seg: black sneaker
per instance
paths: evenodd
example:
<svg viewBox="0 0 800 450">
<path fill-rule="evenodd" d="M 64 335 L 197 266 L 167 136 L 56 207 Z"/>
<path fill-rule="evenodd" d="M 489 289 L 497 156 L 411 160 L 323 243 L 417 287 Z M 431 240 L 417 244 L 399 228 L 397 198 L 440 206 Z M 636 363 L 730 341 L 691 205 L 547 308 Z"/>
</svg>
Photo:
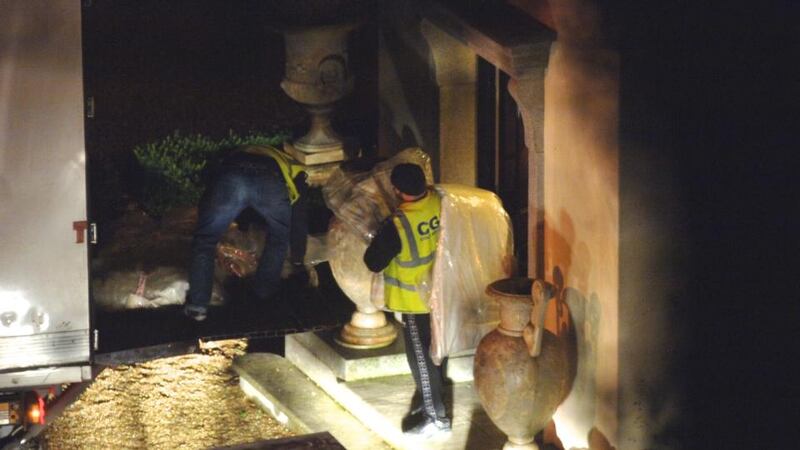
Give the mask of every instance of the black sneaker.
<svg viewBox="0 0 800 450">
<path fill-rule="evenodd" d="M 194 320 L 199 322 L 205 320 L 207 317 L 207 308 L 203 306 L 194 305 L 190 304 L 185 304 L 183 310 L 184 315 Z"/>
<path fill-rule="evenodd" d="M 404 435 L 428 438 L 448 433 L 451 431 L 451 423 L 449 419 L 445 418 L 438 418 L 436 419 L 424 416 L 422 420 L 415 426 L 404 432 Z"/>
<path fill-rule="evenodd" d="M 403 419 L 403 431 L 418 423 L 420 419 L 420 417 L 424 412 L 424 405 L 421 404 L 411 409 L 404 417 Z"/>
</svg>

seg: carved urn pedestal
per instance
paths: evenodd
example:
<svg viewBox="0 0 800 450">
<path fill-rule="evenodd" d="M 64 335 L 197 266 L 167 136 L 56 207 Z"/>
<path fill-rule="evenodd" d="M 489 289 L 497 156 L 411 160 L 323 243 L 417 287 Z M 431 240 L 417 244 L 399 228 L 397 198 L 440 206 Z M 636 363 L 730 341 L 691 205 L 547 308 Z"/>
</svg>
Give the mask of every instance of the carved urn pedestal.
<svg viewBox="0 0 800 450">
<path fill-rule="evenodd" d="M 385 347 L 391 345 L 395 340 L 397 336 L 397 331 L 394 325 L 388 322 L 383 311 L 375 310 L 376 311 L 366 312 L 358 311 L 354 312 L 349 323 L 345 324 L 339 335 L 334 338 L 337 343 L 348 348 L 365 349 L 372 349 Z"/>
<path fill-rule="evenodd" d="M 496 281 L 488 286 L 486 293 L 500 304 L 500 325 L 482 339 L 476 350 L 474 365 L 474 379 L 479 399 L 487 414 L 497 427 L 509 437 L 503 450 L 519 449 L 538 450 L 538 445 L 534 441 L 535 435 L 547 425 L 559 404 L 564 400 L 571 387 L 572 381 L 568 364 L 569 355 L 567 342 L 545 330 L 537 318 L 542 314 L 532 314 L 536 302 L 536 312 L 546 306 L 546 289 L 543 281 L 526 278 L 511 278 Z"/>
<path fill-rule="evenodd" d="M 337 219 L 332 221 L 328 235 L 328 241 L 336 250 L 329 255 L 329 261 L 333 275 L 342 291 L 352 300 L 356 308 L 349 323 L 345 324 L 335 341 L 342 346 L 359 349 L 372 349 L 385 347 L 391 345 L 397 337 L 397 327 L 387 319 L 382 309 L 383 303 L 373 304 L 373 298 L 383 300 L 382 274 L 372 273 L 363 262 L 362 257 L 367 248 L 367 243 L 353 230 Z"/>
</svg>

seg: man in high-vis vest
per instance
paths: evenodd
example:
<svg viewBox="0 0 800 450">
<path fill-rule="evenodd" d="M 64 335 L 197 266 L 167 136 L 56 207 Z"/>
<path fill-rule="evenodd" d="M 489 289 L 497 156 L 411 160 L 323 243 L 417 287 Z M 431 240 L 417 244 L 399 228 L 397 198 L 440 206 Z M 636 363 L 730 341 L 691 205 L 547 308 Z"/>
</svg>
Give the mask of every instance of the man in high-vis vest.
<svg viewBox="0 0 800 450">
<path fill-rule="evenodd" d="M 430 321 L 430 309 L 427 303 L 424 286 L 428 286 L 436 251 L 439 233 L 441 204 L 438 194 L 426 185 L 424 173 L 418 165 L 403 163 L 394 167 L 391 174 L 391 182 L 401 202 L 396 211 L 384 222 L 364 254 L 364 262 L 372 272 L 383 272 L 385 306 L 389 311 L 402 313 L 406 354 L 416 385 L 414 398 L 422 401 L 413 405 L 410 413 L 403 421 L 403 428 L 406 434 L 428 437 L 450 431 L 451 427 L 443 401 L 443 380 L 441 368 L 433 363 L 430 357 L 431 332 Z"/>
<path fill-rule="evenodd" d="M 252 293 L 260 300 L 265 301 L 277 291 L 283 262 L 288 249 L 294 273 L 305 272 L 304 261 L 307 235 L 306 174 L 297 163 L 282 152 L 267 146 L 247 146 L 236 149 L 223 158 L 198 207 L 198 221 L 192 240 L 189 282 L 184 314 L 197 321 L 206 320 L 212 289 L 216 247 L 221 237 L 231 224 L 244 209 L 250 207 L 265 219 L 267 229 L 265 246 L 252 281 Z"/>
</svg>

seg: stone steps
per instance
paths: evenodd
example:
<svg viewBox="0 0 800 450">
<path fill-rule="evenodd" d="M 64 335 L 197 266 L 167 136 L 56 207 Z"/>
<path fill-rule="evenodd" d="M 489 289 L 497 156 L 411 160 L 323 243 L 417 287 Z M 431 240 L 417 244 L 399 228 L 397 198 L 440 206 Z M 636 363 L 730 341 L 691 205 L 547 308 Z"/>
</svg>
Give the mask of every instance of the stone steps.
<svg viewBox="0 0 800 450">
<path fill-rule="evenodd" d="M 479 403 L 471 379 L 471 354 L 451 359 L 448 378 L 458 380 L 445 384 L 445 401 L 449 414 L 453 419 L 453 431 L 446 435 L 426 440 L 413 439 L 403 435 L 401 428 L 402 418 L 407 414 L 414 390 L 414 382 L 405 363 L 403 347 L 380 350 L 349 350 L 331 343 L 331 337 L 320 333 L 302 333 L 286 337 L 285 358 L 270 354 L 249 354 L 234 363 L 234 368 L 240 375 L 243 382 L 254 386 L 244 388 L 246 392 L 255 390 L 269 400 L 264 408 L 299 433 L 328 431 L 347 448 L 351 450 L 389 448 L 423 450 L 449 450 L 464 449 L 489 450 L 502 448 L 506 439 L 486 415 Z M 297 423 L 297 429 L 287 424 Z M 345 414 L 347 419 L 338 419 Z M 372 436 L 377 436 L 380 444 Z"/>
</svg>

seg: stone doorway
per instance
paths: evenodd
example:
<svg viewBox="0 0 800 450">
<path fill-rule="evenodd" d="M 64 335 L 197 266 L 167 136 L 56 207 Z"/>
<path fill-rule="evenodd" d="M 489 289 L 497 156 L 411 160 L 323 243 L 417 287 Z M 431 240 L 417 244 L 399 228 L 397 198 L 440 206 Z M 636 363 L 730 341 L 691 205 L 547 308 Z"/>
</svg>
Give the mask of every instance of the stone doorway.
<svg viewBox="0 0 800 450">
<path fill-rule="evenodd" d="M 497 193 L 510 216 L 514 235 L 514 252 L 517 262 L 516 270 L 518 274 L 528 274 L 528 149 L 524 141 L 524 129 L 517 103 L 508 91 L 509 76 L 485 59 L 478 56 L 477 76 L 477 186 Z"/>
</svg>

